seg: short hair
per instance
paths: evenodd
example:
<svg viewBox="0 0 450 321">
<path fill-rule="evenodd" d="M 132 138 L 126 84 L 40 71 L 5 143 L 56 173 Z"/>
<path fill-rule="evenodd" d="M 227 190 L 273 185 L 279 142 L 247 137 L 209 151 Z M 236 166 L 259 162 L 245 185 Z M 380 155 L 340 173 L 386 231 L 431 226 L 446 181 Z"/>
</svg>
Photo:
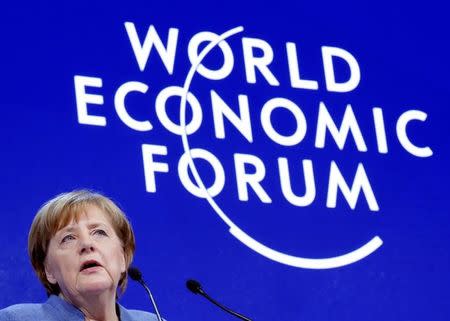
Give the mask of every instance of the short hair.
<svg viewBox="0 0 450 321">
<path fill-rule="evenodd" d="M 128 268 L 132 261 L 135 249 L 135 238 L 131 225 L 123 211 L 109 198 L 97 192 L 82 189 L 60 194 L 47 202 L 39 209 L 32 223 L 29 234 L 28 241 L 28 251 L 31 263 L 39 279 L 44 286 L 48 295 L 58 295 L 61 291 L 59 285 L 50 283 L 47 279 L 45 271 L 45 262 L 49 243 L 52 238 L 58 231 L 66 226 L 73 220 L 78 220 L 80 215 L 88 206 L 92 205 L 96 206 L 106 214 L 116 234 L 121 241 L 125 258 L 126 266 Z M 118 284 L 119 290 L 116 296 L 120 295 L 125 291 L 127 283 L 127 271 L 121 277 Z"/>
</svg>

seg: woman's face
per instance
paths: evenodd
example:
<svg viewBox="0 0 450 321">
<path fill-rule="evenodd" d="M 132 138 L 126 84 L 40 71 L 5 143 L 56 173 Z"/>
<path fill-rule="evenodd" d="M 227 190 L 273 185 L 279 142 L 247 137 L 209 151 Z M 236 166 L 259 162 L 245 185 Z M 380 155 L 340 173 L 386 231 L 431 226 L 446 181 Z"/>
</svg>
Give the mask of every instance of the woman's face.
<svg viewBox="0 0 450 321">
<path fill-rule="evenodd" d="M 115 294 L 121 275 L 127 269 L 122 245 L 105 213 L 94 205 L 88 205 L 80 215 L 78 221 L 74 220 L 57 232 L 50 241 L 45 262 L 45 270 L 48 281 L 53 284 L 58 284 L 63 295 L 69 300 L 80 297 L 107 292 Z"/>
</svg>

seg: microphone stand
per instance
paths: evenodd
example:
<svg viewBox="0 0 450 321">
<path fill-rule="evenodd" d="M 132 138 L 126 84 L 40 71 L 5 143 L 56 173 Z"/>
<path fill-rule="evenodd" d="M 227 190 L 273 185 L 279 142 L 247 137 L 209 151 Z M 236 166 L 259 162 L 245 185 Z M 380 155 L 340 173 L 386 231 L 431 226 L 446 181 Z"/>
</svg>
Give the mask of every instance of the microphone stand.
<svg viewBox="0 0 450 321">
<path fill-rule="evenodd" d="M 194 280 L 191 279 L 186 282 L 186 286 L 189 290 L 195 294 L 200 294 L 212 303 L 217 306 L 221 309 L 228 313 L 242 320 L 247 321 L 252 321 L 251 319 L 228 308 L 218 302 L 212 298 L 202 289 L 201 285 L 198 281 Z"/>
<path fill-rule="evenodd" d="M 224 306 L 216 301 L 203 291 L 199 293 L 215 305 L 222 309 L 223 310 L 229 313 L 242 320 L 247 321 L 253 321 L 247 317 L 232 310 Z"/>
</svg>

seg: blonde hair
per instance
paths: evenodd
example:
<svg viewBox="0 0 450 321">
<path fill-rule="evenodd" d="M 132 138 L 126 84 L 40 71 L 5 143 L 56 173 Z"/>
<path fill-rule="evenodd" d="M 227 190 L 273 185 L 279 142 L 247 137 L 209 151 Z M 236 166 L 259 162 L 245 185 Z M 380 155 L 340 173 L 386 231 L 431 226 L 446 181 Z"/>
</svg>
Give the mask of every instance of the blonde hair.
<svg viewBox="0 0 450 321">
<path fill-rule="evenodd" d="M 90 205 L 96 206 L 104 212 L 109 219 L 116 234 L 121 241 L 124 253 L 127 269 L 132 261 L 135 249 L 135 237 L 131 225 L 122 210 L 110 199 L 99 193 L 88 190 L 76 190 L 71 192 L 61 194 L 48 201 L 40 208 L 35 217 L 31 226 L 28 239 L 28 251 L 31 263 L 39 279 L 44 286 L 48 295 L 54 294 L 57 295 L 61 292 L 58 284 L 53 284 L 48 281 L 45 272 L 45 261 L 50 240 L 62 228 L 66 226 L 73 220 L 78 220 L 79 215 Z M 121 277 L 118 283 L 120 294 L 124 292 L 127 284 L 127 273 L 125 272 Z"/>
</svg>

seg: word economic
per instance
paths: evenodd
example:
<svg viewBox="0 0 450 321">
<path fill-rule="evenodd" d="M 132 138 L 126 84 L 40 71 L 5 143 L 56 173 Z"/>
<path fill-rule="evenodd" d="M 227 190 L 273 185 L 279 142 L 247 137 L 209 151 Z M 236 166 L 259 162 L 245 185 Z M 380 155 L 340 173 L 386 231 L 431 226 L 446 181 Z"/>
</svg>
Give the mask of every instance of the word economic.
<svg viewBox="0 0 450 321">
<path fill-rule="evenodd" d="M 287 147 L 298 146 L 306 136 L 308 125 L 307 118 L 295 101 L 280 96 L 265 101 L 260 110 L 259 121 L 263 131 L 273 143 Z M 125 22 L 125 29 L 140 72 L 146 71 L 151 51 L 156 52 L 169 75 L 173 75 L 178 43 L 179 29 L 170 28 L 165 43 L 152 24 L 144 37 L 140 37 L 133 22 Z M 361 79 L 361 71 L 357 60 L 350 52 L 338 47 L 322 46 L 321 50 L 325 88 L 329 93 L 348 93 L 356 89 Z M 326 133 L 330 134 L 341 151 L 351 135 L 359 153 L 368 149 L 351 104 L 347 105 L 341 123 L 337 125 L 324 101 L 318 107 L 314 148 L 325 149 Z M 238 112 L 230 106 L 231 102 L 211 88 L 210 99 L 215 139 L 226 140 L 225 118 L 249 143 L 253 143 L 253 131 L 255 119 L 250 117 L 249 96 L 242 94 L 238 95 Z M 379 211 L 379 206 L 365 169 L 362 163 L 358 164 L 352 184 L 348 184 L 335 161 L 330 162 L 327 198 L 327 207 L 335 208 L 337 195 L 340 190 L 349 205 L 354 210 L 359 196 L 363 194 L 371 211 Z M 246 84 L 262 82 L 274 87 L 280 86 L 280 82 L 274 74 L 271 65 L 274 59 L 274 52 L 270 44 L 263 39 L 243 37 L 241 41 Z M 249 190 L 253 191 L 262 203 L 271 203 L 272 199 L 263 187 L 266 170 L 263 160 L 257 155 L 234 153 L 234 162 L 238 196 L 241 201 L 249 201 Z M 191 91 L 187 96 L 187 102 L 192 114 L 191 120 L 183 127 L 171 119 L 167 111 L 167 103 L 171 97 L 181 97 L 184 92 L 181 86 L 167 86 L 158 93 L 154 105 L 159 123 L 168 131 L 181 136 L 184 130 L 188 136 L 194 134 L 204 122 L 202 104 Z M 75 75 L 74 80 L 78 121 L 82 125 L 107 126 L 107 117 L 92 113 L 93 105 L 104 105 L 104 97 L 99 89 L 103 87 L 103 78 Z M 302 160 L 305 185 L 305 194 L 296 196 L 291 185 L 288 159 L 280 156 L 277 160 L 281 189 L 287 201 L 296 206 L 308 206 L 315 200 L 316 190 L 312 160 Z M 127 81 L 117 88 L 114 95 L 114 108 L 121 121 L 132 130 L 142 132 L 152 131 L 153 125 L 150 120 L 137 120 L 129 114 L 125 101 L 130 93 L 146 94 L 149 89 L 148 84 L 138 81 Z M 142 144 L 142 151 L 146 189 L 150 194 L 157 191 L 156 174 L 169 172 L 169 163 L 154 160 L 155 155 L 165 156 L 168 152 L 167 146 L 162 145 Z M 417 157 L 430 157 L 433 153 L 430 147 L 418 147 L 405 129 L 411 121 L 425 121 L 428 114 L 419 110 L 407 110 L 398 117 L 395 131 L 398 142 L 409 153 Z M 225 79 L 233 72 L 235 63 L 234 51 L 226 40 L 217 43 L 224 60 L 218 69 L 200 64 L 195 72 L 205 79 L 216 81 Z M 319 81 L 301 78 L 297 46 L 292 42 L 286 42 L 285 50 L 291 88 L 315 91 L 319 89 Z M 206 189 L 213 198 L 221 193 L 225 184 L 225 173 L 222 163 L 213 153 L 205 149 L 196 148 L 190 150 L 190 158 L 206 160 L 215 173 L 214 183 Z M 382 108 L 375 107 L 370 110 L 377 147 L 377 153 L 388 154 L 388 142 Z M 189 157 L 185 152 L 178 161 L 178 173 L 181 183 L 189 192 L 198 197 L 206 197 L 205 192 L 194 183 L 188 173 Z M 210 32 L 199 32 L 190 39 L 187 49 L 187 56 L 191 64 L 198 58 L 201 46 L 217 40 L 220 35 Z M 295 121 L 295 130 L 288 135 L 279 132 L 273 122 L 272 114 L 279 109 L 286 110 Z M 335 64 L 338 59 L 348 66 L 349 76 L 346 81 L 337 81 Z M 252 172 L 246 171 L 250 165 Z"/>
</svg>

